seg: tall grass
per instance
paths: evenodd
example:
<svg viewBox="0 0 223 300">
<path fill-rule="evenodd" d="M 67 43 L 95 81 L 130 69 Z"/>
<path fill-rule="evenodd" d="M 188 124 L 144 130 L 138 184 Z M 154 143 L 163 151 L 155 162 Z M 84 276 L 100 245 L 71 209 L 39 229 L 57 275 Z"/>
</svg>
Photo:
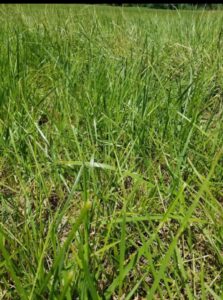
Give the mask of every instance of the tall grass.
<svg viewBox="0 0 223 300">
<path fill-rule="evenodd" d="M 0 24 L 0 133 L 0 297 L 4 299 L 222 299 L 223 235 L 223 65 L 223 13 L 219 11 L 159 11 L 142 8 L 118 8 L 102 6 L 62 5 L 0 5 Z"/>
</svg>

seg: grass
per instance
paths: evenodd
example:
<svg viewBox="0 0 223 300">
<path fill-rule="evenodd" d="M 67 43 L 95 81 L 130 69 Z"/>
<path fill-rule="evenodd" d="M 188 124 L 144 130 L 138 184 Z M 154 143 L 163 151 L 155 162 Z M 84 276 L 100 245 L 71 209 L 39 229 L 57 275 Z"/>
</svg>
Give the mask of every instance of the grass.
<svg viewBox="0 0 223 300">
<path fill-rule="evenodd" d="M 223 47 L 223 13 L 219 11 L 159 11 L 142 8 L 122 8 L 102 6 L 62 5 L 1 5 L 0 24 L 0 106 L 0 206 L 0 299 L 203 299 L 223 299 L 222 271 L 223 267 L 223 69 L 222 63 Z"/>
</svg>

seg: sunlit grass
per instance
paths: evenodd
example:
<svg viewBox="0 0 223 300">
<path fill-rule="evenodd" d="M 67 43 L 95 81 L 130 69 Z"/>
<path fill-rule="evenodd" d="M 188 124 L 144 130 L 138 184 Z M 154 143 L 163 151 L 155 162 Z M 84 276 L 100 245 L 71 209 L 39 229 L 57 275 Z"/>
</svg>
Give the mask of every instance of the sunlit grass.
<svg viewBox="0 0 223 300">
<path fill-rule="evenodd" d="M 2 299 L 222 299 L 223 233 L 223 103 L 222 28 L 223 15 L 222 11 L 159 11 L 142 8 L 121 8 L 86 5 L 0 5 L 0 12 L 0 77 L 0 154 L 0 295 Z"/>
</svg>

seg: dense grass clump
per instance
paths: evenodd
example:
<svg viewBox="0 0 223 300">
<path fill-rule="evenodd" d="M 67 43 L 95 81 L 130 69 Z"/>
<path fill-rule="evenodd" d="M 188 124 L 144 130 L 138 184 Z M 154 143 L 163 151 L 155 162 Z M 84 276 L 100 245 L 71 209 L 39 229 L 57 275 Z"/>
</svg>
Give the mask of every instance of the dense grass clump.
<svg viewBox="0 0 223 300">
<path fill-rule="evenodd" d="M 61 5 L 0 5 L 0 24 L 0 135 L 0 299 L 222 299 L 223 295 L 223 132 L 223 13 L 219 11 L 159 11 L 142 8 L 119 8 L 100 6 Z"/>
</svg>

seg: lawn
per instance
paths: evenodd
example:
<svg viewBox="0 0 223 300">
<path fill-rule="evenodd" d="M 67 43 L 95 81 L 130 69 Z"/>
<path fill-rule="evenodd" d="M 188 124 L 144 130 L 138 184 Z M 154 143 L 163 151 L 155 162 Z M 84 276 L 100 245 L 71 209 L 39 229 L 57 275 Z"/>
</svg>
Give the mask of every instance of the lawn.
<svg viewBox="0 0 223 300">
<path fill-rule="evenodd" d="M 95 5 L 6 5 L 0 4 L 0 234 L 0 299 L 8 300 L 57 299 L 114 299 L 126 300 L 155 299 L 222 299 L 223 295 L 223 17 L 223 11 L 171 11 L 132 7 L 128 8 Z"/>
</svg>

